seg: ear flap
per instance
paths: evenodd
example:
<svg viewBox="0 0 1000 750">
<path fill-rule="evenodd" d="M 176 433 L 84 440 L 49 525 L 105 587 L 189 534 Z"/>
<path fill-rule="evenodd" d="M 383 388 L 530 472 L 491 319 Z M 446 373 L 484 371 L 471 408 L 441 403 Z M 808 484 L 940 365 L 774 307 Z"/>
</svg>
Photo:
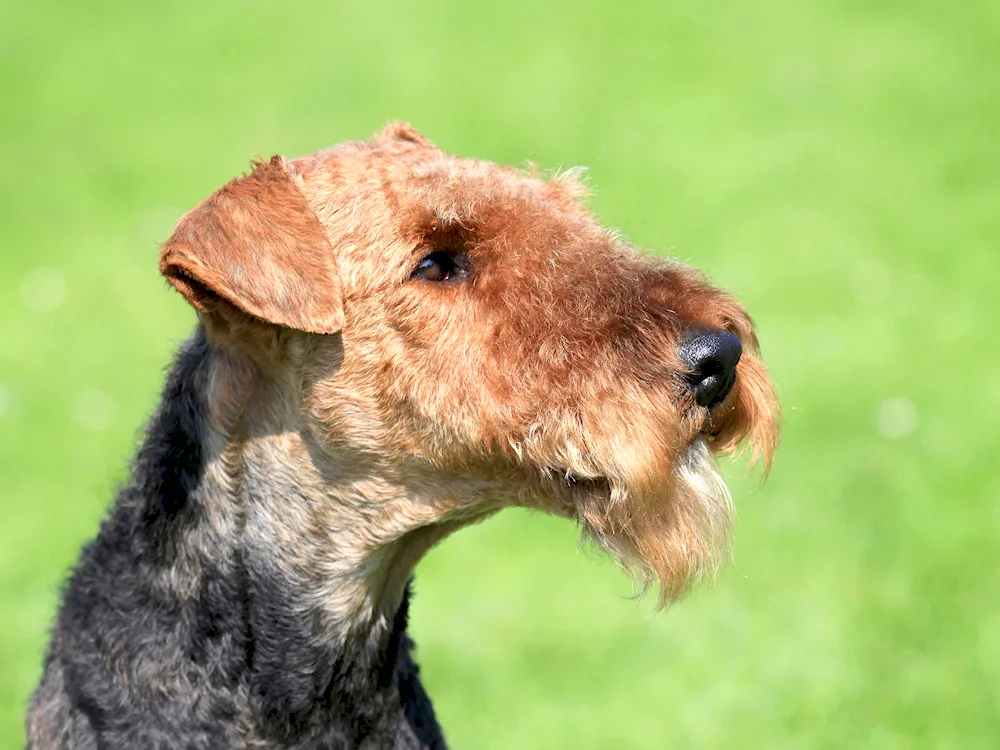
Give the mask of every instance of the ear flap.
<svg viewBox="0 0 1000 750">
<path fill-rule="evenodd" d="M 430 148 L 436 148 L 433 143 L 418 132 L 410 123 L 404 122 L 390 122 L 379 132 L 373 135 L 374 140 L 379 143 L 389 143 L 393 141 L 404 142 L 423 147 Z"/>
<path fill-rule="evenodd" d="M 229 305 L 249 315 L 274 324 L 313 333 L 337 333 L 343 326 L 342 300 L 334 253 L 320 222 L 291 177 L 285 160 L 277 155 L 268 162 L 256 164 L 251 174 L 228 184 L 181 218 L 169 240 L 161 247 L 160 272 L 197 310 L 212 312 Z"/>
</svg>

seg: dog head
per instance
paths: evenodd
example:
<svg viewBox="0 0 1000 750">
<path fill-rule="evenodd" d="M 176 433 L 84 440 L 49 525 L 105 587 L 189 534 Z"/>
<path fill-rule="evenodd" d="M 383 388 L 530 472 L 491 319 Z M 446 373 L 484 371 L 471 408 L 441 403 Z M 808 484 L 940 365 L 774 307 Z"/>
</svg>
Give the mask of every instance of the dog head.
<svg viewBox="0 0 1000 750">
<path fill-rule="evenodd" d="M 586 192 L 573 171 L 550 179 L 481 161 L 447 156 L 407 125 L 392 125 L 368 142 L 349 143 L 298 159 L 272 158 L 223 188 L 186 215 L 161 251 L 161 271 L 199 311 L 213 341 L 254 370 L 256 401 L 224 396 L 237 386 L 218 388 L 220 421 L 237 424 L 251 411 L 285 438 L 278 452 L 311 489 L 310 530 L 341 524 L 345 507 L 357 515 L 370 576 L 404 575 L 428 545 L 453 529 L 510 505 L 534 507 L 577 520 L 588 534 L 647 582 L 658 581 L 665 602 L 716 566 L 727 546 L 731 512 L 729 495 L 714 466 L 713 455 L 747 443 L 755 456 L 769 462 L 777 441 L 778 403 L 762 362 L 750 316 L 736 300 L 693 269 L 671 260 L 642 254 L 597 221 L 582 202 Z"/>
</svg>

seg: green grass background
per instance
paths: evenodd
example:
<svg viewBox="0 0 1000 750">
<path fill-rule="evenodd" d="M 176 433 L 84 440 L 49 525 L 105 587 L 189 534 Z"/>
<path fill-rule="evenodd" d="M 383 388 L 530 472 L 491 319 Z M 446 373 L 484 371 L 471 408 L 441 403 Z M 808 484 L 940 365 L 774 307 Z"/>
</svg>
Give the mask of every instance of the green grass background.
<svg viewBox="0 0 1000 750">
<path fill-rule="evenodd" d="M 195 318 L 156 274 L 156 247 L 181 213 L 261 155 L 301 153 L 368 134 L 389 119 L 408 119 L 448 151 L 510 163 L 591 167 L 595 211 L 638 243 L 692 261 L 747 301 L 787 413 L 782 447 L 764 488 L 732 468 L 739 511 L 735 559 L 717 583 L 664 614 L 628 598 L 629 582 L 611 563 L 579 550 L 571 524 L 512 511 L 446 541 L 420 565 L 412 623 L 427 684 L 455 748 L 992 748 L 1000 746 L 1000 367 L 997 334 L 1000 311 L 1000 5 L 993 1 L 777 2 L 485 3 L 13 2 L 0 10 L 0 747 L 20 746 L 26 697 L 35 683 L 60 583 L 83 542 L 92 536 L 159 394 L 163 369 Z"/>
</svg>

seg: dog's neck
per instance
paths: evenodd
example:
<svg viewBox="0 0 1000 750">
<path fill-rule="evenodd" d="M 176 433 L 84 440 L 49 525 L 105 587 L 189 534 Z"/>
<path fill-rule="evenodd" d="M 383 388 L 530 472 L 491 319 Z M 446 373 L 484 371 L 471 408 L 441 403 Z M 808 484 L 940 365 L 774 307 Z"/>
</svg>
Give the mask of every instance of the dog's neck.
<svg viewBox="0 0 1000 750">
<path fill-rule="evenodd" d="M 398 609 L 413 568 L 428 548 L 460 524 L 444 520 L 434 502 L 414 502 L 406 489 L 367 453 L 329 447 L 330 439 L 307 416 L 303 398 L 303 375 L 295 368 L 295 347 L 286 341 L 273 346 L 282 349 L 279 367 L 269 368 L 229 347 L 208 345 L 204 379 L 200 385 L 207 409 L 200 442 L 206 448 L 202 496 L 220 517 L 235 510 L 240 520 L 239 533 L 247 549 L 268 560 L 304 601 L 320 612 L 333 637 L 361 636 L 385 628 Z"/>
<path fill-rule="evenodd" d="M 144 521 L 164 570 L 160 580 L 181 596 L 196 596 L 214 575 L 226 579 L 228 596 L 241 600 L 241 637 L 245 648 L 252 709 L 271 725 L 299 732 L 303 726 L 347 719 L 359 738 L 379 728 L 391 734 L 402 719 L 399 686 L 400 659 L 409 663 L 406 635 L 407 581 L 413 563 L 429 542 L 379 538 L 381 526 L 362 514 L 376 512 L 358 498 L 351 504 L 351 481 L 334 493 L 311 459 L 309 440 L 281 419 L 293 410 L 274 405 L 275 386 L 265 384 L 238 359 L 210 345 L 201 329 L 181 353 L 136 469 L 138 483 L 152 487 Z"/>
</svg>

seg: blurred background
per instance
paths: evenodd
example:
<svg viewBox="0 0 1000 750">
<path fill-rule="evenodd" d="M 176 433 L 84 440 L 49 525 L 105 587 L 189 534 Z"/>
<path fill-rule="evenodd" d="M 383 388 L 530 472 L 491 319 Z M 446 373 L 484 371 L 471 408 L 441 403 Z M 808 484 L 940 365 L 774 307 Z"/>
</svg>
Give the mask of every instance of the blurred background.
<svg viewBox="0 0 1000 750">
<path fill-rule="evenodd" d="M 447 151 L 508 163 L 590 167 L 595 212 L 638 244 L 689 260 L 742 298 L 753 314 L 787 415 L 782 444 L 768 482 L 729 465 L 739 511 L 734 560 L 717 583 L 664 613 L 629 598 L 629 581 L 612 563 L 580 549 L 571 524 L 513 510 L 448 540 L 419 566 L 412 624 L 424 676 L 447 735 L 455 748 L 994 748 L 1000 737 L 1000 362 L 996 331 L 1000 312 L 1000 6 L 995 2 L 801 2 L 461 3 L 75 2 L 9 3 L 0 8 L 0 554 L 0 747 L 20 746 L 26 699 L 37 680 L 61 581 L 105 511 L 154 405 L 172 352 L 194 325 L 194 314 L 157 276 L 156 249 L 181 214 L 263 154 L 297 155 L 369 134 L 389 119 L 405 119 Z"/>
</svg>

